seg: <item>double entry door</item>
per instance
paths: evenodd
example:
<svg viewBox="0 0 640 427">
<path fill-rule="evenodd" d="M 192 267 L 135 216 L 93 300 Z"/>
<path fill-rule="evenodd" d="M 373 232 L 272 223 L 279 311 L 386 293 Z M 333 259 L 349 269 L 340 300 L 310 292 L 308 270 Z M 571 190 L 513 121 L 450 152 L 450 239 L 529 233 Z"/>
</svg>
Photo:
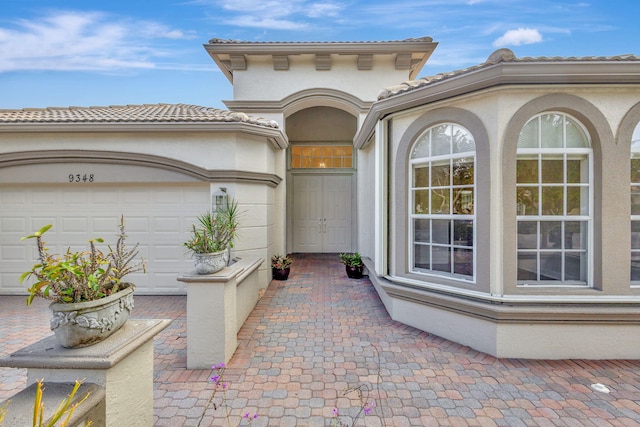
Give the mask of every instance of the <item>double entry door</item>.
<svg viewBox="0 0 640 427">
<path fill-rule="evenodd" d="M 325 252 L 334 253 L 351 251 L 352 241 L 352 222 L 355 217 L 353 209 L 354 205 L 352 198 L 353 175 L 349 174 L 321 175 L 315 174 L 293 176 L 293 252 L 320 253 Z"/>
</svg>

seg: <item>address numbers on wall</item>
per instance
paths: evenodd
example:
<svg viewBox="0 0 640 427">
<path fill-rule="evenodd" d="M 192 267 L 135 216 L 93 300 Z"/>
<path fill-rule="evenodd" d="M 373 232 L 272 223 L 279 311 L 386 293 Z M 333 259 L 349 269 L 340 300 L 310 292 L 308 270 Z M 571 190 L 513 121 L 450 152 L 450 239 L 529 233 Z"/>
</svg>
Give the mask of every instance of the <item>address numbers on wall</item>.
<svg viewBox="0 0 640 427">
<path fill-rule="evenodd" d="M 94 174 L 88 174 L 84 173 L 86 174 L 69 174 L 68 177 L 68 182 L 73 183 L 83 183 L 81 182 L 90 183 L 95 181 L 95 179 Z"/>
</svg>

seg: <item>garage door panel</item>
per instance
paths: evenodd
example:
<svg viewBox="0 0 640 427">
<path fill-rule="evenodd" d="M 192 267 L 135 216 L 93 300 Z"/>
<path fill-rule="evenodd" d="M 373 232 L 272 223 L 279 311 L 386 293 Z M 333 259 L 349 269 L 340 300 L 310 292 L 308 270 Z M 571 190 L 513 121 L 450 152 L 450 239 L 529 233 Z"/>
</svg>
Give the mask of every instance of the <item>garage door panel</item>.
<svg viewBox="0 0 640 427">
<path fill-rule="evenodd" d="M 57 216 L 50 216 L 36 215 L 32 214 L 32 216 L 27 220 L 28 226 L 27 234 L 30 234 L 38 230 L 44 226 L 48 224 L 52 224 L 52 229 L 47 234 L 47 238 L 56 233 L 60 226 Z M 54 208 L 52 207 L 48 210 L 50 211 Z M 29 214 L 28 210 L 25 214 Z"/>
<path fill-rule="evenodd" d="M 113 247 L 120 217 L 124 213 L 128 244 L 131 248 L 136 242 L 140 242 L 139 253 L 147 262 L 147 274 L 137 274 L 125 278 L 135 283 L 139 294 L 185 294 L 185 285 L 177 281 L 177 276 L 193 269 L 192 259 L 181 243 L 188 238 L 190 225 L 198 214 L 210 207 L 209 184 L 191 185 L 92 185 L 77 184 L 43 186 L 33 185 L 0 186 L 0 274 L 0 294 L 24 293 L 25 285 L 19 285 L 18 280 L 22 272 L 29 270 L 37 260 L 37 250 L 32 240 L 20 242 L 20 238 L 36 231 L 48 223 L 54 226 L 45 236 L 46 245 L 52 253 L 63 254 L 70 245 L 71 250 L 86 251 L 89 247 L 88 239 L 100 237 Z M 106 251 L 106 245 L 97 244 L 101 250 Z"/>
<path fill-rule="evenodd" d="M 26 249 L 23 245 L 3 245 L 0 249 L 0 256 L 4 263 L 5 262 L 20 261 L 24 261 L 28 255 Z"/>
<path fill-rule="evenodd" d="M 182 203 L 186 205 L 191 205 L 195 207 L 208 206 L 211 202 L 209 193 L 205 193 L 185 192 L 183 194 L 183 198 Z"/>
<path fill-rule="evenodd" d="M 62 217 L 60 220 L 61 227 L 60 227 L 59 231 L 66 234 L 69 233 L 79 233 L 86 236 L 87 231 L 93 231 L 88 228 L 88 220 L 86 216 L 71 216 L 69 217 Z"/>
<path fill-rule="evenodd" d="M 25 193 L 21 191 L 15 190 L 11 191 L 0 192 L 0 200 L 3 205 L 9 204 L 19 206 L 23 206 L 27 204 L 27 197 Z"/>
<path fill-rule="evenodd" d="M 164 294 L 167 293 L 177 293 L 186 294 L 186 285 L 178 282 L 177 286 L 168 286 L 166 285 L 172 281 L 175 281 L 175 274 L 169 273 L 151 273 L 148 278 L 151 283 L 152 281 L 156 293 Z"/>
<path fill-rule="evenodd" d="M 23 217 L 5 217 L 0 219 L 0 232 L 3 233 L 19 234 L 20 237 L 27 235 L 27 220 Z"/>
<path fill-rule="evenodd" d="M 49 190 L 43 191 L 34 191 L 31 195 L 27 194 L 28 197 L 26 203 L 36 206 L 47 205 L 54 205 L 58 204 L 57 194 L 53 191 Z"/>
<path fill-rule="evenodd" d="M 84 190 L 79 189 L 75 191 L 66 191 L 62 193 L 62 197 L 56 199 L 59 201 L 61 200 L 63 204 L 69 207 L 80 206 L 78 207 L 83 208 L 88 205 L 89 199 L 89 194 Z"/>
<path fill-rule="evenodd" d="M 94 233 L 91 237 L 101 237 L 106 239 L 110 236 L 117 232 L 117 227 L 120 222 L 120 218 L 115 218 L 111 216 L 101 216 L 97 217 L 91 218 L 91 227 L 88 229 Z M 126 218 L 125 226 L 128 226 L 128 218 Z"/>
<path fill-rule="evenodd" d="M 149 193 L 145 191 L 141 191 L 129 190 L 122 194 L 123 199 L 122 201 L 125 205 L 138 206 L 148 206 L 150 201 L 150 197 Z"/>
<path fill-rule="evenodd" d="M 154 259 L 161 261 L 173 261 L 182 257 L 185 249 L 182 245 L 177 245 L 174 244 L 170 245 L 154 245 L 152 255 Z"/>
<path fill-rule="evenodd" d="M 168 233 L 172 235 L 178 234 L 182 234 L 181 232 L 182 230 L 180 218 L 176 216 L 170 217 L 155 217 L 153 223 L 154 229 L 152 230 L 156 233 Z"/>
<path fill-rule="evenodd" d="M 120 201 L 119 193 L 120 192 L 99 187 L 94 187 L 95 189 L 89 195 L 91 203 L 95 206 L 96 205 L 100 206 L 105 205 L 118 205 Z"/>
<path fill-rule="evenodd" d="M 20 274 L 9 272 L 11 273 L 0 273 L 0 279 L 3 283 L 3 287 L 2 289 L 4 293 L 10 293 L 14 294 L 19 293 L 24 293 L 24 289 L 26 288 L 26 284 L 20 284 L 19 277 L 20 279 Z"/>
<path fill-rule="evenodd" d="M 128 215 L 125 213 L 123 213 L 127 235 L 131 237 L 136 236 L 145 235 L 151 231 L 149 223 L 151 222 L 148 216 L 144 216 Z M 111 230 L 116 230 L 119 223 L 120 217 L 117 218 L 117 223 L 113 223 L 113 217 L 112 219 Z"/>
</svg>

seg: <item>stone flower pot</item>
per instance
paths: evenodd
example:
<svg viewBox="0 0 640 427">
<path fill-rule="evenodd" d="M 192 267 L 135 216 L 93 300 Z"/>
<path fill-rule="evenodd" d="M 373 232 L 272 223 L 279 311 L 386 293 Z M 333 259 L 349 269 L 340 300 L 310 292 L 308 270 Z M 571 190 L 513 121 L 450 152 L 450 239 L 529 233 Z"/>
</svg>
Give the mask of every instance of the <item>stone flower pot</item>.
<svg viewBox="0 0 640 427">
<path fill-rule="evenodd" d="M 228 250 L 211 253 L 193 253 L 195 269 L 198 274 L 213 274 L 223 269 L 227 265 L 228 259 Z"/>
<path fill-rule="evenodd" d="M 56 339 L 61 346 L 68 348 L 86 347 L 97 343 L 105 339 L 123 326 L 128 319 L 130 313 L 134 306 L 133 295 L 135 288 L 134 284 L 126 284 L 126 287 L 113 294 L 101 299 L 78 303 L 53 303 L 49 306 L 52 311 L 51 328 L 54 332 Z"/>
</svg>

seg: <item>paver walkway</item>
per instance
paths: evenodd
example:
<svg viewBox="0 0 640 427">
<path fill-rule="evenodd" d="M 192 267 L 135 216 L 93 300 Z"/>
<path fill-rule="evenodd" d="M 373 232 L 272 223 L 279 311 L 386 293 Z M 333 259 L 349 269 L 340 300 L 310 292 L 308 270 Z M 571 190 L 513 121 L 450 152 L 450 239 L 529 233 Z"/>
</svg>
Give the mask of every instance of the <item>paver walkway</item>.
<svg viewBox="0 0 640 427">
<path fill-rule="evenodd" d="M 371 413 L 358 419 L 358 426 L 640 426 L 640 361 L 531 361 L 498 359 L 390 320 L 368 279 L 348 280 L 335 255 L 296 255 L 289 281 L 273 281 L 239 334 L 240 345 L 223 376 L 228 385 L 226 399 L 232 425 L 248 425 L 241 417 L 244 413 L 259 414 L 251 426 L 334 426 L 334 408 L 338 408 L 341 422 L 350 425 L 361 404 L 355 393 L 342 396 L 347 387 L 361 387 L 365 403 L 376 402 Z M 186 370 L 186 297 L 157 297 L 137 296 L 133 318 L 174 318 L 173 324 L 155 338 L 155 425 L 160 426 L 196 426 L 203 416 L 201 426 L 227 426 L 221 391 L 217 392 L 211 405 L 206 408 L 215 388 L 209 380 L 211 370 Z M 22 297 L 0 297 L 0 355 L 7 354 L 50 334 L 45 325 L 50 315 L 44 301 L 37 302 L 35 307 L 25 308 Z M 0 368 L 0 401 L 24 387 L 25 373 L 18 369 Z M 601 383 L 611 390 L 608 394 L 592 390 L 591 384 Z"/>
</svg>

